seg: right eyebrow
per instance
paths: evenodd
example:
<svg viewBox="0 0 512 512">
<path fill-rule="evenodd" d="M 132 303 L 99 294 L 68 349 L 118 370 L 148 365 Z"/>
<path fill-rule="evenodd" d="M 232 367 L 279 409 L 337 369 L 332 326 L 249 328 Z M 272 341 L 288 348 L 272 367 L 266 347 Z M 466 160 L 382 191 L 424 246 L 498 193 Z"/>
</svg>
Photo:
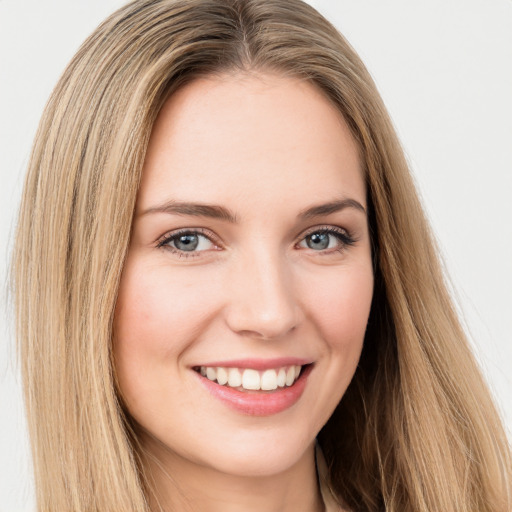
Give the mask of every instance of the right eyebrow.
<svg viewBox="0 0 512 512">
<path fill-rule="evenodd" d="M 213 218 L 223 220 L 232 223 L 237 223 L 238 221 L 235 214 L 228 209 L 222 206 L 201 203 L 179 202 L 171 200 L 163 204 L 151 207 L 143 211 L 140 216 L 156 213 L 166 213 L 170 214 L 192 216 Z"/>
</svg>

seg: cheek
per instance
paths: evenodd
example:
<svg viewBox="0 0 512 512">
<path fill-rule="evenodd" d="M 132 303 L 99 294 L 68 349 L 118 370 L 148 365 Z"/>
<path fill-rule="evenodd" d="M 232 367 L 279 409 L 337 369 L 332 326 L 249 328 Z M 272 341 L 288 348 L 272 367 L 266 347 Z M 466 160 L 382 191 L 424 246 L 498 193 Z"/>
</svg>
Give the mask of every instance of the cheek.
<svg viewBox="0 0 512 512">
<path fill-rule="evenodd" d="M 336 269 L 331 275 L 327 275 L 321 282 L 321 286 L 309 287 L 308 299 L 311 305 L 310 309 L 316 320 L 316 325 L 321 331 L 321 336 L 330 345 L 331 349 L 342 348 L 348 348 L 354 345 L 360 350 L 366 329 L 373 293 L 373 274 L 370 265 L 362 265 L 340 270 Z"/>
<path fill-rule="evenodd" d="M 202 281 L 200 276 L 195 280 L 188 274 L 172 271 L 162 266 L 152 266 L 133 263 L 128 260 L 121 282 L 115 317 L 115 330 L 117 345 L 129 345 L 134 349 L 138 347 L 142 352 L 159 351 L 161 356 L 168 352 L 174 354 L 181 350 L 180 344 L 199 334 L 206 317 L 207 306 L 212 302 L 208 292 L 203 285 L 199 294 L 196 280 Z"/>
<path fill-rule="evenodd" d="M 195 283 L 191 282 L 190 277 L 181 279 L 178 271 L 171 272 L 162 267 L 150 266 L 128 260 L 123 273 L 115 314 L 113 348 L 116 371 L 121 394 L 132 412 L 142 407 L 148 407 L 152 402 L 146 398 L 159 396 L 159 382 L 168 382 L 170 374 L 178 375 L 180 371 L 180 358 L 182 353 L 197 340 L 209 320 L 207 312 L 211 312 L 212 299 L 207 292 L 199 294 Z"/>
<path fill-rule="evenodd" d="M 318 335 L 322 341 L 320 362 L 317 375 L 317 387 L 310 406 L 317 420 L 314 425 L 314 430 L 319 431 L 328 420 L 346 391 L 354 375 L 360 358 L 373 295 L 373 275 L 371 263 L 367 265 L 354 265 L 334 268 L 319 278 L 313 288 L 310 283 L 308 295 L 310 317 Z"/>
</svg>

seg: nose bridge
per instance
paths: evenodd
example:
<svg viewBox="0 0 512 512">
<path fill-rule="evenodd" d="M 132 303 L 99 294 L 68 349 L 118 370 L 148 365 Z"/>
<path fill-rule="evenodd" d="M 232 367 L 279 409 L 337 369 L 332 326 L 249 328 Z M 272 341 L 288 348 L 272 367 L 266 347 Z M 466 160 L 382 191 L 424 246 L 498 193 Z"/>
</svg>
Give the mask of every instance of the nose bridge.
<svg viewBox="0 0 512 512">
<path fill-rule="evenodd" d="M 231 275 L 231 294 L 227 317 L 227 321 L 231 329 L 236 332 L 245 335 L 268 339 L 276 338 L 286 334 L 296 327 L 300 319 L 300 312 L 294 290 L 293 273 L 284 255 L 277 249 L 261 243 L 259 246 L 241 256 Z"/>
</svg>

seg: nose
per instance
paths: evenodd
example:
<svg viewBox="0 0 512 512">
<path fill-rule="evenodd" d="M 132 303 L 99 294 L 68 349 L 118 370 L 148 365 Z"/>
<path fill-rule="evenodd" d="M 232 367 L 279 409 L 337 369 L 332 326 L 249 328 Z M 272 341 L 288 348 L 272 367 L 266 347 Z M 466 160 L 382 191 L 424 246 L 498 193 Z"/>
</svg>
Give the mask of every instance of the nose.
<svg viewBox="0 0 512 512">
<path fill-rule="evenodd" d="M 226 321 L 230 329 L 238 334 L 243 336 L 269 340 L 283 337 L 298 326 L 302 318 L 302 314 L 294 284 L 291 270 L 284 259 L 276 255 L 272 256 L 267 252 L 261 252 L 244 259 L 231 271 L 227 288 L 229 295 L 228 305 L 226 309 Z"/>
</svg>

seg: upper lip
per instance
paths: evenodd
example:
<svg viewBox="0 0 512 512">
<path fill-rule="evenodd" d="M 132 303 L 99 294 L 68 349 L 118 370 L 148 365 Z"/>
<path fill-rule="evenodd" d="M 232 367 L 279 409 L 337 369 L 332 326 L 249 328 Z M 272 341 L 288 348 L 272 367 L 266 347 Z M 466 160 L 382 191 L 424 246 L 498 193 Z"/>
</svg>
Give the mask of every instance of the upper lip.
<svg viewBox="0 0 512 512">
<path fill-rule="evenodd" d="M 291 357 L 283 357 L 279 358 L 266 359 L 260 358 L 251 358 L 222 360 L 212 361 L 195 365 L 192 367 L 198 367 L 202 366 L 207 367 L 242 368 L 247 369 L 263 370 L 272 369 L 289 366 L 303 366 L 314 362 L 310 359 Z"/>
</svg>

